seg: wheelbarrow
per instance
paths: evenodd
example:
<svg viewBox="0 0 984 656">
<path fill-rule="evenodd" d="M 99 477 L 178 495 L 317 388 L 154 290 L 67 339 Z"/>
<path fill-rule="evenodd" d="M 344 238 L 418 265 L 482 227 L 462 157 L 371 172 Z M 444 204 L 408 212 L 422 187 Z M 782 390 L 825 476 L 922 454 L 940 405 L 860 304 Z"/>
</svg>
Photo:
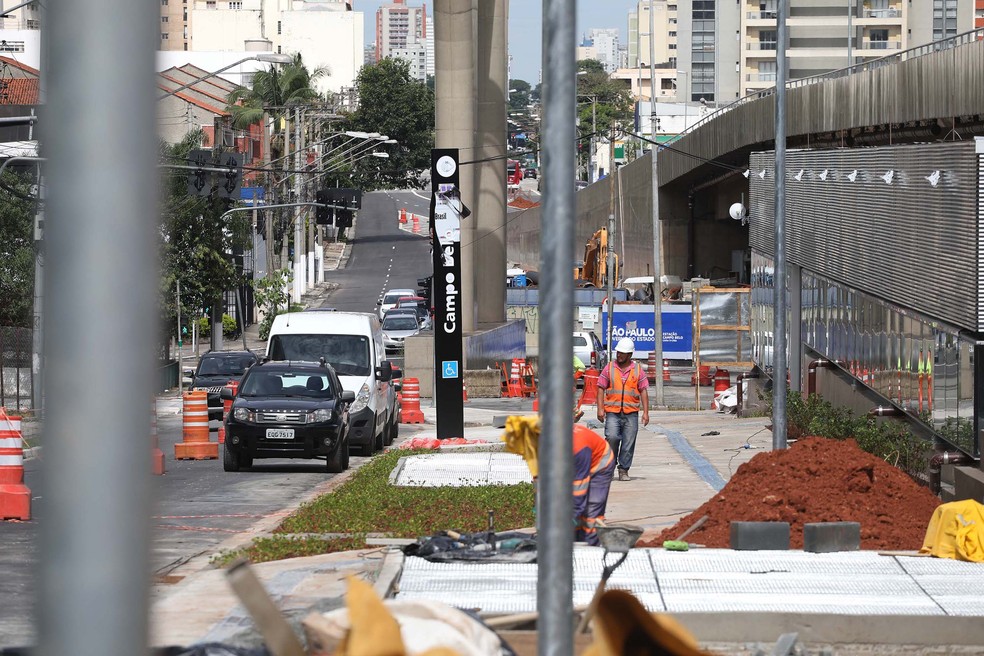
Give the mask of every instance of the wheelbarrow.
<svg viewBox="0 0 984 656">
<path fill-rule="evenodd" d="M 640 526 L 624 525 L 600 525 L 596 529 L 599 541 L 604 550 L 602 561 L 603 565 L 603 572 L 589 605 L 583 614 L 575 633 L 585 633 L 594 614 L 607 582 L 614 572 L 626 559 L 630 550 L 636 543 L 644 531 Z M 609 554 L 616 556 L 614 562 L 608 564 Z"/>
</svg>

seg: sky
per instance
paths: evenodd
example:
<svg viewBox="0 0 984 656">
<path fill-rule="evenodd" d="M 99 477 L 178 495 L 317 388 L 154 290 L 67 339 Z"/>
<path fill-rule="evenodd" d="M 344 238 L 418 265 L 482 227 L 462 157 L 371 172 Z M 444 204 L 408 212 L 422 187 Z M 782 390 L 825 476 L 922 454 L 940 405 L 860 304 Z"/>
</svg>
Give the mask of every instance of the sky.
<svg viewBox="0 0 984 656">
<path fill-rule="evenodd" d="M 511 79 L 523 79 L 534 86 L 539 82 L 542 43 L 541 21 L 543 9 L 542 2 L 535 0 L 510 0 L 508 30 L 509 52 L 512 57 Z M 618 28 L 620 33 L 620 43 L 626 44 L 627 16 L 637 5 L 637 0 L 574 0 L 577 8 L 576 31 L 579 40 L 592 28 Z M 381 5 L 390 4 L 390 0 L 354 0 L 355 10 L 365 12 L 365 45 L 375 42 L 375 12 Z M 428 16 L 432 16 L 433 3 L 422 0 L 407 0 L 407 4 L 414 6 L 428 5 Z"/>
</svg>

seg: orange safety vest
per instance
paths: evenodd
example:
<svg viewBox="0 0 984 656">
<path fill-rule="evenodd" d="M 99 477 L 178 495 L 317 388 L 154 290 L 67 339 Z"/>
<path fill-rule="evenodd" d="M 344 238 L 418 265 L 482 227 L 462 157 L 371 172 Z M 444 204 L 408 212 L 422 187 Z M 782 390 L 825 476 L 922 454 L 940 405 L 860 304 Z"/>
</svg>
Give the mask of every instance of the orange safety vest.
<svg viewBox="0 0 984 656">
<path fill-rule="evenodd" d="M 627 378 L 623 381 L 622 374 L 616 363 L 609 363 L 609 386 L 605 390 L 603 401 L 605 412 L 620 413 L 635 413 L 640 411 L 640 394 L 638 383 L 641 376 L 641 366 L 637 363 L 633 363 Z"/>
</svg>

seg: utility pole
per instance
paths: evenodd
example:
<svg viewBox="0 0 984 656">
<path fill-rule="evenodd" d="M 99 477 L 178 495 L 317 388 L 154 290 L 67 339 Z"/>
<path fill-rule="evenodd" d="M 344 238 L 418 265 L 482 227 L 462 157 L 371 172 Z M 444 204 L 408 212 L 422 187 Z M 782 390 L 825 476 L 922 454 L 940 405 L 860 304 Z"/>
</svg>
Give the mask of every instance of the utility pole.
<svg viewBox="0 0 984 656">
<path fill-rule="evenodd" d="M 773 450 L 787 449 L 787 357 L 787 325 L 785 220 L 786 93 L 786 78 L 787 0 L 779 0 L 777 4 L 777 75 L 775 99 L 775 155 L 774 178 L 775 189 L 774 206 L 774 237 L 775 247 L 773 303 L 775 311 L 774 317 L 773 362 Z"/>
<path fill-rule="evenodd" d="M 35 272 L 33 306 L 32 355 L 32 407 L 38 416 L 44 416 L 44 344 L 43 305 L 44 283 L 44 245 L 43 238 L 45 211 L 45 181 L 40 172 L 40 164 L 38 164 L 38 183 L 37 194 L 38 202 L 36 211 L 34 237 L 35 253 Z M 41 108 L 45 107 L 47 100 L 47 84 L 49 51 L 48 46 L 47 8 L 45 4 L 39 3 L 38 8 L 40 23 L 44 31 L 39 31 L 41 42 L 40 50 L 38 103 Z"/>
<path fill-rule="evenodd" d="M 183 394 L 183 349 L 181 313 L 180 286 L 180 279 L 176 283 L 176 301 L 177 323 L 178 368 L 179 395 Z"/>
<path fill-rule="evenodd" d="M 273 202 L 272 185 L 274 178 L 272 172 L 267 170 L 270 163 L 270 138 L 267 126 L 270 122 L 269 114 L 264 112 L 262 121 L 263 161 L 265 194 L 271 194 L 267 201 Z M 267 267 L 267 277 L 272 279 L 275 270 L 274 257 L 275 248 L 274 241 L 273 216 L 265 216 L 264 220 Z"/>
<path fill-rule="evenodd" d="M 654 27 L 653 0 L 649 0 L 650 62 L 650 78 L 651 132 L 652 142 L 651 146 L 652 212 L 653 242 L 653 258 L 654 348 L 654 355 L 656 366 L 661 368 L 663 359 L 661 299 L 662 300 L 661 280 L 662 274 L 661 249 L 661 225 L 659 214 L 658 142 L 656 133 L 658 121 L 655 94 L 655 49 L 653 37 Z M 654 389 L 653 404 L 656 409 L 664 406 L 664 389 L 662 376 L 658 374 L 654 376 Z"/>
<path fill-rule="evenodd" d="M 613 165 L 614 161 L 614 125 L 611 125 L 609 152 L 610 211 L 608 218 L 607 237 L 606 242 L 607 246 L 606 259 L 606 286 L 608 309 L 608 317 L 606 341 L 607 345 L 607 361 L 612 362 L 613 341 L 614 281 L 616 273 L 616 256 L 613 249 L 614 236 L 616 224 L 615 217 L 615 177 Z"/>
<path fill-rule="evenodd" d="M 299 207 L 295 210 L 294 223 L 294 270 L 293 293 L 295 302 L 299 302 L 304 290 L 304 262 L 302 216 L 302 211 Z M 294 202 L 299 202 L 301 193 L 300 156 L 300 111 L 298 107 L 294 112 L 294 132 L 295 136 L 294 153 Z"/>
</svg>

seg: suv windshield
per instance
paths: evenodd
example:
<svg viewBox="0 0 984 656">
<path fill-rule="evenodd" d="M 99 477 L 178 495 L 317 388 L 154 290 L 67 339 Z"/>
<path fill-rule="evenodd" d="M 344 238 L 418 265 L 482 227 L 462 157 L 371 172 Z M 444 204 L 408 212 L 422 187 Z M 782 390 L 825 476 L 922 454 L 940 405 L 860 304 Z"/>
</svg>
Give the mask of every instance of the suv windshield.
<svg viewBox="0 0 984 656">
<path fill-rule="evenodd" d="M 214 355 L 204 354 L 201 359 L 197 375 L 202 376 L 241 376 L 247 367 L 255 363 L 257 359 L 253 356 L 243 355 L 237 355 L 233 356 L 225 355 Z"/>
<path fill-rule="evenodd" d="M 239 394 L 246 397 L 269 396 L 292 396 L 322 399 L 330 399 L 334 397 L 334 390 L 328 375 L 312 372 L 305 372 L 256 370 L 245 380 Z"/>
<path fill-rule="evenodd" d="M 417 330 L 417 322 L 412 316 L 408 315 L 409 316 L 397 316 L 387 317 L 382 324 L 382 330 L 396 331 Z"/>
<path fill-rule="evenodd" d="M 316 362 L 323 357 L 335 370 L 339 376 L 366 376 L 371 374 L 368 337 L 357 335 L 302 334 L 279 334 L 272 337 L 269 356 L 273 360 L 294 360 Z"/>
</svg>

